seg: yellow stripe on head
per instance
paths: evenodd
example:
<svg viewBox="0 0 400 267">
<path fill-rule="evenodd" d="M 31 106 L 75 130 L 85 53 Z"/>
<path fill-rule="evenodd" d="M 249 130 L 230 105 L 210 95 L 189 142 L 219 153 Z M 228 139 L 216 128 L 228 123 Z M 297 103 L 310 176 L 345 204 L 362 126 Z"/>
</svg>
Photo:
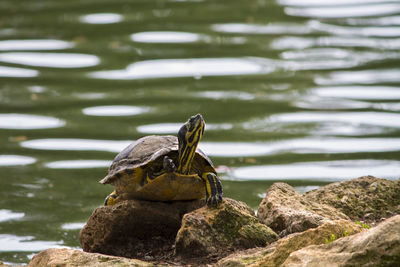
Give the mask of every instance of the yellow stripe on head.
<svg viewBox="0 0 400 267">
<path fill-rule="evenodd" d="M 204 133 L 205 123 L 201 115 L 197 113 L 197 115 L 191 117 L 180 129 L 178 133 L 179 147 L 179 157 L 177 171 L 183 174 L 189 174 L 191 169 L 192 162 L 198 145 Z"/>
</svg>

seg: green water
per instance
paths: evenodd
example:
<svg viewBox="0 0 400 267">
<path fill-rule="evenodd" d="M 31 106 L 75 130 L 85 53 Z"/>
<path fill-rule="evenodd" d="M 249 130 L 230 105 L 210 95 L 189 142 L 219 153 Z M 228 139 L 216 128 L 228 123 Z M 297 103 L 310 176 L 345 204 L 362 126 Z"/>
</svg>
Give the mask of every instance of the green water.
<svg viewBox="0 0 400 267">
<path fill-rule="evenodd" d="M 0 7 L 0 260 L 12 263 L 27 263 L 35 252 L 51 247 L 79 247 L 78 232 L 95 207 L 102 204 L 111 187 L 98 184 L 113 157 L 133 140 L 149 134 L 175 134 L 180 125 L 191 115 L 201 112 L 207 124 L 201 147 L 213 160 L 223 182 L 225 196 L 245 201 L 256 210 L 266 190 L 275 181 L 286 181 L 302 193 L 333 181 L 339 181 L 370 174 L 391 179 L 399 179 L 400 166 L 400 4 L 396 1 L 293 1 L 289 0 L 227 1 L 126 1 L 90 1 L 2 0 Z"/>
</svg>

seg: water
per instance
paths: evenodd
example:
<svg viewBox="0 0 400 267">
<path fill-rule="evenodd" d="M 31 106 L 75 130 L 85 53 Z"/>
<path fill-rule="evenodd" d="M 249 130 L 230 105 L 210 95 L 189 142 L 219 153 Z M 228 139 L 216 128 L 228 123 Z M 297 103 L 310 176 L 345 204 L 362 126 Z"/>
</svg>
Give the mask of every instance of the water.
<svg viewBox="0 0 400 267">
<path fill-rule="evenodd" d="M 13 263 L 27 263 L 35 252 L 51 247 L 68 247 L 79 248 L 78 233 L 93 210 L 100 205 L 112 188 L 96 183 L 104 176 L 113 157 L 133 140 L 149 134 L 175 134 L 180 125 L 191 115 L 201 112 L 207 124 L 201 147 L 213 160 L 223 181 L 225 196 L 241 200 L 256 208 L 268 187 L 275 181 L 286 181 L 300 192 L 308 191 L 330 182 L 348 179 L 368 174 L 391 179 L 399 179 L 400 164 L 400 3 L 396 1 L 367 0 L 303 1 L 282 0 L 232 1 L 141 1 L 51 1 L 3 0 L 0 4 L 0 229 L 0 260 Z"/>
</svg>

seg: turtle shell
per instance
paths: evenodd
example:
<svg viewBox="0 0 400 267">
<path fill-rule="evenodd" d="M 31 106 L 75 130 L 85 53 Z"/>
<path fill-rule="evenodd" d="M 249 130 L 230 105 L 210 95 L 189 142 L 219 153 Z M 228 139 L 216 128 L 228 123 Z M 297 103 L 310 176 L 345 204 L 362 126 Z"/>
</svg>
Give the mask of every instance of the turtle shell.
<svg viewBox="0 0 400 267">
<path fill-rule="evenodd" d="M 144 169 L 148 168 L 160 163 L 165 155 L 177 158 L 178 152 L 178 138 L 175 136 L 168 135 L 170 136 L 147 136 L 139 139 L 128 146 L 117 155 L 110 166 L 107 176 L 100 181 L 101 184 L 107 184 L 120 185 L 121 180 L 127 181 L 127 179 L 122 177 L 141 175 Z M 194 172 L 200 175 L 206 169 L 209 171 L 216 173 L 212 161 L 198 148 L 193 162 Z M 139 183 L 139 176 L 135 179 L 131 179 L 129 183 Z M 124 191 L 124 185 L 121 185 L 119 191 Z M 132 188 L 132 185 L 126 187 Z M 131 188 L 126 190 L 132 191 Z M 129 182 L 124 182 L 125 184 Z"/>
</svg>

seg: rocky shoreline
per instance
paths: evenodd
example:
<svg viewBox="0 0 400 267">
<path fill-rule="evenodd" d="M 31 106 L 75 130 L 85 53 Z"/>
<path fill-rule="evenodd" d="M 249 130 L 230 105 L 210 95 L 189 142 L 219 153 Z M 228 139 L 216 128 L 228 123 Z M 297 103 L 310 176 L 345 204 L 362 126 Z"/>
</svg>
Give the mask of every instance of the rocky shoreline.
<svg viewBox="0 0 400 267">
<path fill-rule="evenodd" d="M 41 252 L 32 259 L 28 266 L 201 266 L 400 266 L 400 180 L 394 181 L 366 176 L 355 179 L 328 185 L 301 195 L 286 183 L 275 183 L 268 190 L 258 209 L 257 215 L 244 203 L 226 197 L 219 207 L 207 207 L 202 200 L 168 203 L 134 200 L 124 201 L 114 206 L 97 208 L 79 234 L 83 251 L 71 249 L 49 249 Z"/>
</svg>

